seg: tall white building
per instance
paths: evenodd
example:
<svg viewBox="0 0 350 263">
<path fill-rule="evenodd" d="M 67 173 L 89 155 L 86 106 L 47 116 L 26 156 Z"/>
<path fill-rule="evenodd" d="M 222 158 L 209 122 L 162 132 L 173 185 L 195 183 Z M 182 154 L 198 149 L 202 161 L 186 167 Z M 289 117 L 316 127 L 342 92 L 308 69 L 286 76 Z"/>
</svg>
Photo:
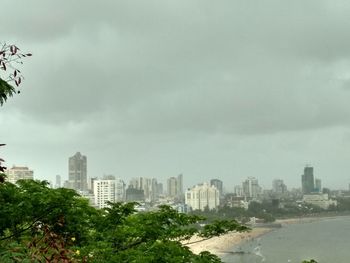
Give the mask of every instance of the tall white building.
<svg viewBox="0 0 350 263">
<path fill-rule="evenodd" d="M 207 209 L 211 210 L 217 208 L 219 205 L 220 192 L 219 191 L 216 187 L 207 183 L 202 183 L 204 184 L 194 186 L 193 188 L 186 191 L 185 197 L 185 201 L 186 205 L 190 206 L 193 210 L 203 210 Z"/>
<path fill-rule="evenodd" d="M 238 185 L 234 186 L 234 192 L 237 197 L 241 197 L 245 194 L 243 194 L 243 190 L 242 186 Z"/>
<path fill-rule="evenodd" d="M 32 179 L 33 181 L 33 170 L 31 170 L 27 167 L 21 166 L 14 166 L 11 168 L 6 170 L 5 174 L 7 175 L 8 182 L 15 184 L 18 180 L 25 179 Z"/>
<path fill-rule="evenodd" d="M 243 192 L 244 196 L 248 198 L 255 198 L 259 195 L 261 191 L 261 187 L 259 186 L 258 181 L 256 178 L 252 177 L 248 177 L 242 184 Z"/>
<path fill-rule="evenodd" d="M 108 201 L 113 202 L 125 201 L 125 183 L 120 179 L 111 180 L 105 179 L 101 179 L 103 180 L 94 180 L 93 185 L 93 189 L 95 206 L 99 208 L 103 208 L 109 206 L 105 203 Z"/>
</svg>

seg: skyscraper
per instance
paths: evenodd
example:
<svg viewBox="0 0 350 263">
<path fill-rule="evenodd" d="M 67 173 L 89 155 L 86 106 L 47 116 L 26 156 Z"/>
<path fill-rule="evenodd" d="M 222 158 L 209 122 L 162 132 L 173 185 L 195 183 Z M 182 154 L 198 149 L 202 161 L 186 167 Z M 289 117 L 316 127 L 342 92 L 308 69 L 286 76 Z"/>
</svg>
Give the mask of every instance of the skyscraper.
<svg viewBox="0 0 350 263">
<path fill-rule="evenodd" d="M 69 184 L 70 188 L 74 189 L 78 191 L 86 191 L 87 189 L 87 158 L 79 152 L 78 151 L 75 155 L 69 158 L 69 178 L 68 176 Z"/>
<path fill-rule="evenodd" d="M 170 177 L 169 179 L 168 177 L 167 184 L 167 195 L 170 197 L 176 197 L 177 195 L 177 178 L 175 177 Z"/>
<path fill-rule="evenodd" d="M 315 178 L 315 191 L 318 192 L 322 192 L 322 184 L 321 179 L 319 179 Z"/>
<path fill-rule="evenodd" d="M 183 194 L 183 175 L 181 174 L 180 173 L 177 177 L 177 195 L 179 196 Z"/>
<path fill-rule="evenodd" d="M 176 177 L 172 177 L 168 178 L 167 183 L 167 195 L 170 197 L 181 197 L 183 193 L 183 176 L 184 175 L 180 174 Z"/>
<path fill-rule="evenodd" d="M 55 188 L 60 188 L 61 186 L 61 176 L 60 175 L 56 175 L 56 179 Z"/>
<path fill-rule="evenodd" d="M 252 177 L 248 177 L 242 184 L 243 192 L 244 196 L 248 198 L 255 198 L 260 194 L 261 190 L 261 189 L 256 178 Z"/>
<path fill-rule="evenodd" d="M 314 180 L 313 167 L 306 166 L 304 169 L 304 173 L 302 176 L 302 190 L 303 194 L 308 194 L 313 192 L 315 187 L 314 186 Z"/>
<path fill-rule="evenodd" d="M 221 197 L 223 194 L 223 182 L 221 180 L 217 179 L 211 179 L 210 181 L 210 185 L 213 186 L 215 186 L 219 191 Z"/>
</svg>

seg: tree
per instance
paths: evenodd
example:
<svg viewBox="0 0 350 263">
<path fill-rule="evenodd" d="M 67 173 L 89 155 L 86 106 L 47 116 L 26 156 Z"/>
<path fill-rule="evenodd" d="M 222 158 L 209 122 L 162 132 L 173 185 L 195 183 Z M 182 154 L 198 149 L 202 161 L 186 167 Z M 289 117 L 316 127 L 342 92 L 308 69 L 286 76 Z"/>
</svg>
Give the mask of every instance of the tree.
<svg viewBox="0 0 350 263">
<path fill-rule="evenodd" d="M 1 262 L 121 262 L 221 262 L 218 257 L 205 251 L 199 255 L 193 254 L 188 247 L 181 242 L 196 234 L 204 240 L 224 234 L 230 231 L 248 231 L 247 227 L 240 225 L 236 220 L 222 220 L 200 227 L 200 223 L 206 218 L 195 215 L 189 215 L 180 213 L 168 206 L 160 206 L 156 211 L 137 213 L 135 209 L 136 203 L 109 203 L 110 207 L 100 210 L 94 208 L 89 205 L 87 200 L 79 196 L 75 191 L 68 189 L 50 189 L 46 181 L 20 180 L 16 185 L 8 182 L 0 183 L 0 254 Z"/>
<path fill-rule="evenodd" d="M 17 88 L 18 88 L 24 78 L 19 69 L 14 65 L 23 64 L 22 59 L 33 55 L 30 53 L 23 53 L 17 46 L 5 44 L 0 44 L 1 48 L 0 49 L 0 106 L 2 106 L 4 102 L 6 102 L 8 98 L 12 96 L 17 93 L 21 92 L 9 83 L 14 83 Z M 3 182 L 6 176 L 4 173 L 6 167 L 2 166 L 2 162 L 5 161 L 0 157 L 0 183 Z M 6 145 L 4 144 L 0 144 L 0 147 Z"/>
<path fill-rule="evenodd" d="M 30 53 L 24 53 L 15 45 L 9 45 L 5 43 L 1 45 L 0 52 L 0 69 L 2 73 L 0 76 L 0 106 L 10 97 L 19 92 L 18 88 L 24 78 L 17 66 L 23 64 L 22 59 L 33 55 Z M 14 83 L 15 87 L 10 83 Z"/>
</svg>

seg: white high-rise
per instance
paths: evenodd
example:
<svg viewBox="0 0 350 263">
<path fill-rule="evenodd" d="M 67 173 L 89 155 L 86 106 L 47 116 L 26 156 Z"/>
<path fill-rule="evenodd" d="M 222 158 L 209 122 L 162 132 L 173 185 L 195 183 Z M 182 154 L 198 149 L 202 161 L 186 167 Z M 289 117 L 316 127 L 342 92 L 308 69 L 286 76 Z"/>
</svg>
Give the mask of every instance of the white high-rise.
<svg viewBox="0 0 350 263">
<path fill-rule="evenodd" d="M 259 186 L 258 181 L 256 178 L 252 177 L 248 177 L 243 183 L 242 185 L 243 191 L 244 196 L 248 198 L 255 198 L 259 195 L 261 191 L 261 187 Z"/>
<path fill-rule="evenodd" d="M 31 170 L 27 167 L 19 166 L 13 166 L 13 167 L 9 169 L 5 172 L 8 178 L 8 181 L 11 183 L 15 184 L 18 180 L 25 179 L 32 179 L 33 181 L 33 170 Z"/>
<path fill-rule="evenodd" d="M 202 183 L 204 184 L 194 186 L 194 187 L 186 191 L 185 198 L 185 203 L 189 206 L 194 210 L 203 210 L 207 209 L 211 210 L 217 208 L 219 205 L 220 192 L 219 191 L 216 187 L 212 185 L 212 186 L 207 183 Z"/>
<path fill-rule="evenodd" d="M 108 201 L 111 202 L 115 202 L 124 201 L 125 199 L 125 183 L 120 179 L 111 180 L 105 179 L 101 179 L 103 180 L 94 180 L 93 187 L 94 198 L 95 204 L 98 208 L 103 208 L 108 206 L 106 202 Z"/>
</svg>

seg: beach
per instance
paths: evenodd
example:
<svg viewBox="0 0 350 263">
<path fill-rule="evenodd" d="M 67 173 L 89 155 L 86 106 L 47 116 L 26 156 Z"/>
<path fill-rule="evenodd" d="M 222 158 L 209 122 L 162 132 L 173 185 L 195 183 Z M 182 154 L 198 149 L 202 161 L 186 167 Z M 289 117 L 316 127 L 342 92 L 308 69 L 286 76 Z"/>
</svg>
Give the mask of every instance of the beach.
<svg viewBox="0 0 350 263">
<path fill-rule="evenodd" d="M 213 254 L 219 255 L 228 252 L 233 246 L 238 245 L 242 242 L 250 240 L 258 237 L 273 230 L 272 228 L 262 228 L 252 228 L 252 230 L 248 232 L 231 232 L 218 237 L 214 237 L 210 239 L 198 242 L 201 238 L 194 236 L 189 240 L 183 243 L 190 248 L 193 253 L 198 254 L 203 251 L 208 251 Z"/>
<path fill-rule="evenodd" d="M 265 234 L 274 230 L 276 228 L 270 227 L 252 227 L 251 231 L 245 232 L 231 232 L 218 237 L 214 237 L 209 240 L 199 241 L 203 239 L 196 236 L 193 237 L 187 241 L 183 243 L 190 248 L 193 253 L 198 254 L 203 251 L 208 251 L 213 254 L 219 255 L 224 253 L 231 252 L 232 247 L 240 245 L 243 242 L 248 241 L 261 236 Z M 324 219 L 331 219 L 335 217 L 301 217 L 299 218 L 278 219 L 273 223 L 279 224 L 283 227 L 284 225 L 295 224 L 310 223 Z"/>
</svg>

